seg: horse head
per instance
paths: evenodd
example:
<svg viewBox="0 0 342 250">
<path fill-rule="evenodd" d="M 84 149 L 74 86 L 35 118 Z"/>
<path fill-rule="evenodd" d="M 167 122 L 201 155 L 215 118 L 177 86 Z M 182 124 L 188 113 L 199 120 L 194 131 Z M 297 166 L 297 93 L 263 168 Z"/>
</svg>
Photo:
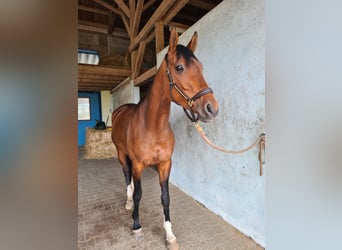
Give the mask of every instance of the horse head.
<svg viewBox="0 0 342 250">
<path fill-rule="evenodd" d="M 197 40 L 198 36 L 196 31 L 187 46 L 179 45 L 178 42 L 178 35 L 175 28 L 172 28 L 170 36 L 169 47 L 166 57 L 167 67 L 167 73 L 170 83 L 170 92 L 172 101 L 182 106 L 184 110 L 190 112 L 191 116 L 186 112 L 189 118 L 193 121 L 200 120 L 204 122 L 207 122 L 215 118 L 218 112 L 218 103 L 215 98 L 211 89 L 204 78 L 202 71 L 203 71 L 203 67 L 201 63 L 194 54 L 197 44 Z"/>
</svg>

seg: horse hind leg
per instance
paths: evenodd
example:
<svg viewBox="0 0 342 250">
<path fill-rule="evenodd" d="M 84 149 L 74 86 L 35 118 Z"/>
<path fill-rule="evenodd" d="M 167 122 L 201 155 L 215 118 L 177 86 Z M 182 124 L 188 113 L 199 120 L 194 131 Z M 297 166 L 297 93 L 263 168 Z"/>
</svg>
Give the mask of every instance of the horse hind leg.
<svg viewBox="0 0 342 250">
<path fill-rule="evenodd" d="M 133 201 L 134 185 L 132 177 L 132 163 L 129 157 L 125 154 L 121 152 L 118 152 L 118 158 L 123 168 L 123 172 L 125 177 L 125 180 L 127 188 L 127 200 L 125 206 L 126 209 L 132 211 L 134 206 Z"/>
<path fill-rule="evenodd" d="M 134 209 L 132 213 L 133 223 L 133 232 L 137 240 L 143 236 L 142 231 L 142 229 L 139 220 L 139 205 L 142 195 L 141 178 L 143 166 L 135 164 L 132 173 L 133 174 L 134 188 L 133 198 L 134 202 Z"/>
</svg>

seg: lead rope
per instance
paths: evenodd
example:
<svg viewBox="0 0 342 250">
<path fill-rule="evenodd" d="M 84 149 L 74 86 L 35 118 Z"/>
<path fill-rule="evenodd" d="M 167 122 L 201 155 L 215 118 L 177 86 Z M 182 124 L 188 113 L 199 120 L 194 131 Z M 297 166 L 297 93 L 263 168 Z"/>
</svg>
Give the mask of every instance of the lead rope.
<svg viewBox="0 0 342 250">
<path fill-rule="evenodd" d="M 211 146 L 217 150 L 228 154 L 240 154 L 248 151 L 254 147 L 259 144 L 259 152 L 258 156 L 259 162 L 260 171 L 259 173 L 261 177 L 263 173 L 262 170 L 262 165 L 266 162 L 264 161 L 265 151 L 265 133 L 262 133 L 259 137 L 254 143 L 247 147 L 241 150 L 227 150 L 220 147 L 211 142 L 207 137 L 204 131 L 198 122 L 193 122 L 194 125 L 197 130 L 203 139 Z"/>
</svg>

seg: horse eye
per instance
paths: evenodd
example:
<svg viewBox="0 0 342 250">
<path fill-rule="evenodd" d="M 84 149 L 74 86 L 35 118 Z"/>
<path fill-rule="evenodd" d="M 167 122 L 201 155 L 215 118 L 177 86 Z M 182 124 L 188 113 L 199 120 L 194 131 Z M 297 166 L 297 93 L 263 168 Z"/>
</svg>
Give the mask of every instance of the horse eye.
<svg viewBox="0 0 342 250">
<path fill-rule="evenodd" d="M 177 65 L 175 68 L 177 72 L 183 72 L 184 70 L 183 66 L 181 65 Z"/>
</svg>

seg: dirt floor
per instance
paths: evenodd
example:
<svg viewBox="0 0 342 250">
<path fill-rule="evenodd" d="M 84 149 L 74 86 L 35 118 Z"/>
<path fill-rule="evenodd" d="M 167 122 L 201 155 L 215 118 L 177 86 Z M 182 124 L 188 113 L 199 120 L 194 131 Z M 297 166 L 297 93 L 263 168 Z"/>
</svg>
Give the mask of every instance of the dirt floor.
<svg viewBox="0 0 342 250">
<path fill-rule="evenodd" d="M 146 169 L 143 174 L 142 181 L 143 194 L 140 204 L 140 222 L 143 228 L 143 237 L 137 241 L 131 231 L 132 224 L 131 213 L 125 209 L 126 195 L 126 189 L 122 169 L 116 159 L 100 160 L 86 160 L 79 156 L 78 188 L 78 248 L 82 250 L 99 249 L 116 249 L 120 250 L 131 249 L 144 249 L 152 250 L 166 249 L 165 238 L 165 232 L 163 228 L 163 211 L 160 199 L 160 188 L 157 173 L 152 169 Z M 173 231 L 181 249 L 198 249 L 253 250 L 264 249 L 213 213 L 176 187 L 171 184 L 170 189 L 171 204 L 170 211 Z"/>
</svg>

